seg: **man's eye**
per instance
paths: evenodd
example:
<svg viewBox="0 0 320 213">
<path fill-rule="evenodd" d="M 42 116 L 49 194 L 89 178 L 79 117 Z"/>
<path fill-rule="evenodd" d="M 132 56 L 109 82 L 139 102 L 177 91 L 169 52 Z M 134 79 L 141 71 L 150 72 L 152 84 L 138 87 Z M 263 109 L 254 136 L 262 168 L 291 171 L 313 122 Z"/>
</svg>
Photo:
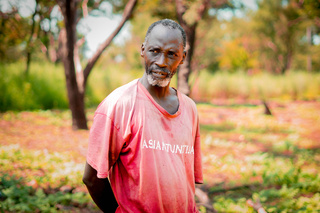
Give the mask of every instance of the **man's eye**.
<svg viewBox="0 0 320 213">
<path fill-rule="evenodd" d="M 170 56 L 172 56 L 176 57 L 178 55 L 174 52 L 168 52 L 169 57 Z"/>
</svg>

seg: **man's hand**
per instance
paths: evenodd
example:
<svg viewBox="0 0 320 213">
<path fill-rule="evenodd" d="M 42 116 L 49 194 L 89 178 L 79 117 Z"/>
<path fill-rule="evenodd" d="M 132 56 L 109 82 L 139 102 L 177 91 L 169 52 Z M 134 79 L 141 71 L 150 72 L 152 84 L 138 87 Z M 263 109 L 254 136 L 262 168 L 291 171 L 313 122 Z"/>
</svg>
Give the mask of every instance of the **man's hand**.
<svg viewBox="0 0 320 213">
<path fill-rule="evenodd" d="M 85 171 L 83 177 L 83 181 L 87 188 L 93 200 L 100 209 L 104 212 L 115 212 L 118 206 L 118 204 L 116 200 L 108 179 L 107 178 L 103 179 L 97 178 L 97 171 L 93 168 L 87 163 L 86 162 Z"/>
</svg>

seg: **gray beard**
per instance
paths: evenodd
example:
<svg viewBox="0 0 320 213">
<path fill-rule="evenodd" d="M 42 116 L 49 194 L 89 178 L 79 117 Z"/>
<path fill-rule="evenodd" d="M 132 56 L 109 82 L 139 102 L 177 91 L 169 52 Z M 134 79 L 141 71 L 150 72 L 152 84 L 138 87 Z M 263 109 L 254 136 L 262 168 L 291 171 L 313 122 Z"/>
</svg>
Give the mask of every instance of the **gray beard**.
<svg viewBox="0 0 320 213">
<path fill-rule="evenodd" d="M 147 79 L 150 85 L 154 86 L 165 87 L 168 85 L 169 85 L 171 78 L 168 77 L 164 79 L 158 79 L 152 78 L 154 77 L 150 74 L 147 74 Z"/>
</svg>

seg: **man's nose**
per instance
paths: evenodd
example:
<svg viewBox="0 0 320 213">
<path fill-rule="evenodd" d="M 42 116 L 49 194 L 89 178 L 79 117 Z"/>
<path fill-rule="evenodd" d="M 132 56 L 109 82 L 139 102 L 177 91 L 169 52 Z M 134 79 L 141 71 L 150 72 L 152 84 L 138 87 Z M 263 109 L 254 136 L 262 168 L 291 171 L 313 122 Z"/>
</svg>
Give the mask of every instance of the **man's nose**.
<svg viewBox="0 0 320 213">
<path fill-rule="evenodd" d="M 156 61 L 155 63 L 160 67 L 166 67 L 166 65 L 167 67 L 166 58 L 164 54 L 160 54 L 160 55 Z"/>
</svg>

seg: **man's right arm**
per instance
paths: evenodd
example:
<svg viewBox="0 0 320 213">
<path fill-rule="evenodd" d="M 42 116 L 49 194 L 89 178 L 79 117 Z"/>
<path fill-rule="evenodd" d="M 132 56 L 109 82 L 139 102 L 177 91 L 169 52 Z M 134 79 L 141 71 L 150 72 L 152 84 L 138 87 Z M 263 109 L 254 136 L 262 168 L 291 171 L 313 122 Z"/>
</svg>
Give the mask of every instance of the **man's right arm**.
<svg viewBox="0 0 320 213">
<path fill-rule="evenodd" d="M 108 179 L 107 178 L 103 179 L 98 178 L 97 175 L 97 171 L 93 168 L 87 163 L 86 162 L 85 171 L 83 177 L 83 181 L 87 188 L 93 200 L 100 209 L 104 212 L 115 212 L 118 206 L 118 204 L 116 200 L 110 184 Z"/>
</svg>

